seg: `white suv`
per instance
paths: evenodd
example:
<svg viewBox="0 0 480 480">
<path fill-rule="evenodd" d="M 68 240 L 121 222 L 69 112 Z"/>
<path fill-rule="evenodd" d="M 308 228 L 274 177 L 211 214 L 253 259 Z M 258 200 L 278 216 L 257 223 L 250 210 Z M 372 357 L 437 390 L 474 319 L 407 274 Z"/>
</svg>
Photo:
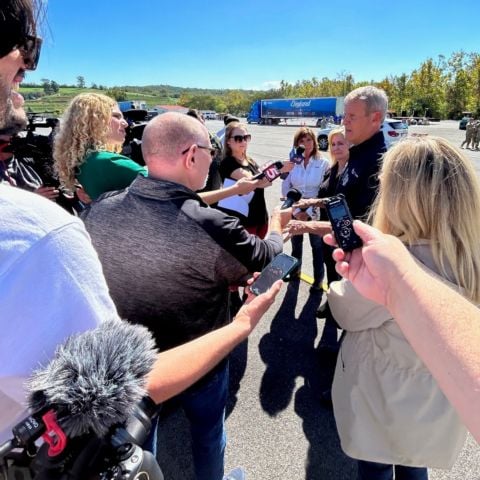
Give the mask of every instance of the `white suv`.
<svg viewBox="0 0 480 480">
<path fill-rule="evenodd" d="M 400 120 L 390 119 L 385 119 L 382 125 L 381 129 L 383 132 L 387 149 L 393 144 L 408 135 L 408 126 Z M 332 129 L 337 128 L 339 125 L 329 125 L 327 128 L 319 130 L 317 134 L 318 145 L 320 150 L 325 151 L 328 149 L 328 135 Z"/>
</svg>

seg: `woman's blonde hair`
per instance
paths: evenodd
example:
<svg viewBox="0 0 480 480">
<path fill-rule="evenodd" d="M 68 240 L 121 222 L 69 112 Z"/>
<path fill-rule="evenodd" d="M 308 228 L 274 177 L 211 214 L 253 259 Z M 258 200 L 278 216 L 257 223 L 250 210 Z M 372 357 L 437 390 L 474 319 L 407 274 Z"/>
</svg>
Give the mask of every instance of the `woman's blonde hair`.
<svg viewBox="0 0 480 480">
<path fill-rule="evenodd" d="M 111 145 L 107 143 L 110 130 L 110 122 L 112 115 L 112 108 L 118 107 L 116 101 L 105 95 L 94 93 L 83 93 L 73 98 L 64 113 L 54 138 L 53 156 L 55 163 L 55 168 L 61 182 L 70 189 L 74 186 L 76 169 L 84 160 L 89 151 L 101 150 L 118 151 L 120 145 Z"/>
<path fill-rule="evenodd" d="M 382 231 L 393 235 L 410 245 L 422 239 L 428 240 L 431 244 L 434 260 L 441 273 L 448 277 L 453 273 L 456 283 L 464 289 L 467 296 L 476 303 L 480 302 L 480 184 L 476 173 L 469 159 L 458 149 L 449 144 L 446 140 L 436 137 L 412 137 L 398 143 L 385 154 L 380 176 L 380 188 L 371 216 L 373 225 Z"/>
<path fill-rule="evenodd" d="M 335 135 L 341 135 L 345 138 L 345 131 L 344 127 L 336 127 L 329 132 L 328 137 L 328 151 L 330 155 L 331 167 L 332 167 L 338 163 L 338 161 L 333 155 L 331 149 L 332 140 Z"/>
</svg>

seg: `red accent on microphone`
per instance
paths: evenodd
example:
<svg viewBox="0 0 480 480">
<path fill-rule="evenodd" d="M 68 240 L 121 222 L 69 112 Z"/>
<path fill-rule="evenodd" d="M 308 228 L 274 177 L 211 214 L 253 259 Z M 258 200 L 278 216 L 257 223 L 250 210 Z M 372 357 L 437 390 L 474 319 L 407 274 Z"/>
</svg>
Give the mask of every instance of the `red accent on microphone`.
<svg viewBox="0 0 480 480">
<path fill-rule="evenodd" d="M 58 424 L 56 419 L 56 415 L 54 411 L 50 409 L 42 418 L 46 427 L 46 432 L 42 436 L 43 440 L 49 445 L 48 454 L 51 457 L 57 456 L 59 454 L 63 451 L 67 444 L 67 438 L 64 432 Z"/>
</svg>

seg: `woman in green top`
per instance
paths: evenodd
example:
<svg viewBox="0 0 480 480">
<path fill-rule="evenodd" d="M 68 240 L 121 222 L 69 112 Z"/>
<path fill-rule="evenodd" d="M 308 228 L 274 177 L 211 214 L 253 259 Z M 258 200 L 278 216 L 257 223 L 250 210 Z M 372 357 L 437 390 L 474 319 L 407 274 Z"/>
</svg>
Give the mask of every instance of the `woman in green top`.
<svg viewBox="0 0 480 480">
<path fill-rule="evenodd" d="M 119 154 L 125 138 L 125 129 L 128 125 L 114 100 L 107 96 L 95 93 L 84 93 L 74 97 L 65 111 L 54 141 L 54 154 L 55 166 L 61 181 L 67 188 L 74 189 L 76 182 L 81 184 L 89 197 L 93 200 L 103 193 L 127 187 L 139 173 L 147 176 L 147 170 L 129 158 Z"/>
</svg>

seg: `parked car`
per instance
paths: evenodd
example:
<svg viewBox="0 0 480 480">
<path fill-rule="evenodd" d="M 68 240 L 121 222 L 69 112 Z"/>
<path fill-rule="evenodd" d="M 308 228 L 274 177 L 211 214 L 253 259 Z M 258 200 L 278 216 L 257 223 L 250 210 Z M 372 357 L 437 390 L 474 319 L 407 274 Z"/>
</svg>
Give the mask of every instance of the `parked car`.
<svg viewBox="0 0 480 480">
<path fill-rule="evenodd" d="M 468 122 L 470 119 L 470 117 L 464 117 L 460 120 L 459 125 L 459 129 L 462 130 L 466 130 L 466 126 Z"/>
<path fill-rule="evenodd" d="M 388 148 L 394 143 L 408 135 L 408 126 L 400 120 L 390 119 L 385 119 L 382 125 L 382 129 L 385 139 L 385 143 Z M 328 135 L 332 129 L 337 128 L 339 125 L 329 125 L 327 128 L 319 130 L 317 134 L 318 145 L 320 150 L 325 151 L 328 149 Z"/>
</svg>

